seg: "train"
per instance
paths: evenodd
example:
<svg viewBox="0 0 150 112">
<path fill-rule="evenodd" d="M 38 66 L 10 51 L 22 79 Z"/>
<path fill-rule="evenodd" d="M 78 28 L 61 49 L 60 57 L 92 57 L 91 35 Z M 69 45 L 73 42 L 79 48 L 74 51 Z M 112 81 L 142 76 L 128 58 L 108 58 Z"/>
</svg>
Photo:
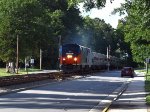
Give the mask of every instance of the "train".
<svg viewBox="0 0 150 112">
<path fill-rule="evenodd" d="M 108 65 L 110 69 L 114 69 L 119 67 L 120 65 L 120 59 L 114 56 L 109 56 L 100 53 L 94 52 L 90 48 L 76 44 L 65 44 L 61 46 L 60 45 L 59 52 L 60 69 L 65 72 L 87 71 L 92 70 L 103 70 L 108 68 Z"/>
</svg>

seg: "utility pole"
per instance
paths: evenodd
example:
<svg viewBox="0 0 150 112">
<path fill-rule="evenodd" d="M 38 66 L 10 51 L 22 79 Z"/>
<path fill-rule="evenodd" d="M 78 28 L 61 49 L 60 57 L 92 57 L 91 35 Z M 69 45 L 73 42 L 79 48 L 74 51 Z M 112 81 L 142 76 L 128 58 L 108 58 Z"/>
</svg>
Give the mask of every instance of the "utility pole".
<svg viewBox="0 0 150 112">
<path fill-rule="evenodd" d="M 61 35 L 60 34 L 59 39 L 58 52 L 58 67 L 60 71 L 60 53 L 61 41 Z"/>
<path fill-rule="evenodd" d="M 25 72 L 27 69 L 27 65 L 26 67 L 27 63 L 27 59 L 25 57 Z"/>
<path fill-rule="evenodd" d="M 40 49 L 40 70 L 42 70 L 42 49 Z"/>
<path fill-rule="evenodd" d="M 16 65 L 16 74 L 18 74 L 18 69 L 19 57 L 19 38 L 17 34 L 17 52 Z"/>
<path fill-rule="evenodd" d="M 109 72 L 110 68 L 109 69 L 110 66 L 110 60 L 109 62 L 110 56 L 110 44 L 107 48 L 107 69 Z"/>
</svg>

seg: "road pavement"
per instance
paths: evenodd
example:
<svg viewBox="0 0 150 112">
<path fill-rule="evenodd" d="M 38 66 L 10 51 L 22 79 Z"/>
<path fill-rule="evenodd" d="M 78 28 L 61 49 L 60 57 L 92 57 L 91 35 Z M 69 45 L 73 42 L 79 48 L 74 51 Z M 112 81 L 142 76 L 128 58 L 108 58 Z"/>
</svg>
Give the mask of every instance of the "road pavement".
<svg viewBox="0 0 150 112">
<path fill-rule="evenodd" d="M 92 74 L 88 76 L 73 80 L 68 80 L 57 82 L 49 83 L 45 85 L 34 88 L 30 88 L 29 90 L 23 89 L 23 91 L 19 91 L 15 93 L 8 94 L 0 96 L 0 112 L 14 112 L 12 111 L 19 112 L 67 112 L 65 111 L 72 112 L 95 112 L 102 111 L 105 107 L 104 108 L 104 103 L 108 97 L 112 100 L 114 93 L 114 91 L 121 87 L 129 78 L 121 78 L 120 76 L 120 72 L 118 71 L 115 71 L 111 72 L 107 72 Z M 117 93 L 114 94 L 117 95 Z"/>
</svg>

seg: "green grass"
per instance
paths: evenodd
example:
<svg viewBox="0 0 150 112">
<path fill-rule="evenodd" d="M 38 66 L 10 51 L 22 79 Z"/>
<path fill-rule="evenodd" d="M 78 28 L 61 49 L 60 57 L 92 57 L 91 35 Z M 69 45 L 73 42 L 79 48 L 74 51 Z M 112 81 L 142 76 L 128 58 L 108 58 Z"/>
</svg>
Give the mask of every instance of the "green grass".
<svg viewBox="0 0 150 112">
<path fill-rule="evenodd" d="M 139 72 L 145 72 L 145 69 L 141 69 L 143 70 L 136 70 Z"/>
<path fill-rule="evenodd" d="M 146 75 L 145 86 L 145 90 L 146 92 L 150 92 L 150 68 L 149 71 L 147 75 Z M 149 106 L 150 104 L 150 95 L 149 93 L 146 97 L 146 101 Z M 146 69 L 145 72 L 146 73 Z"/>
<path fill-rule="evenodd" d="M 150 104 L 150 95 L 147 95 L 146 100 L 146 102 L 149 106 Z"/>
<path fill-rule="evenodd" d="M 7 73 L 6 74 L 6 69 L 4 68 L 0 68 L 0 77 L 4 76 L 8 76 L 13 74 Z"/>
<path fill-rule="evenodd" d="M 19 68 L 18 74 L 12 73 L 7 73 L 5 68 L 0 68 L 0 77 L 7 76 L 16 75 L 20 75 L 27 74 L 27 70 L 26 72 L 24 68 L 20 69 Z M 34 72 L 41 71 L 40 69 L 36 69 L 28 68 L 28 73 Z"/>
</svg>

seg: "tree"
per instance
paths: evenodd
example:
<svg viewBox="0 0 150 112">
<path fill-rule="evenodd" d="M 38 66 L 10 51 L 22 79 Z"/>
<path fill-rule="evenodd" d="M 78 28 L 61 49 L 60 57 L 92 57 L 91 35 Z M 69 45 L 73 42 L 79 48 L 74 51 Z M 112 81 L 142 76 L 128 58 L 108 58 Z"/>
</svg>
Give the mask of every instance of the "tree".
<svg viewBox="0 0 150 112">
<path fill-rule="evenodd" d="M 98 18 L 92 19 L 88 16 L 84 18 L 84 21 L 83 28 L 80 29 L 82 29 L 81 33 L 82 37 L 83 35 L 82 40 L 83 38 L 82 43 L 84 43 L 84 45 L 89 47 L 93 50 L 95 51 L 103 54 L 107 54 L 107 47 L 110 46 L 111 46 L 111 55 L 116 55 L 115 50 L 116 52 L 117 47 L 117 41 L 115 33 L 115 29 L 113 29 L 110 25 L 105 23 L 105 21 Z M 114 44 L 115 42 L 116 44 Z"/>
<path fill-rule="evenodd" d="M 23 61 L 26 56 L 31 56 L 35 58 L 39 58 L 39 49 L 47 50 L 50 45 L 54 46 L 53 47 L 53 48 L 57 48 L 58 36 L 62 35 L 63 39 L 71 32 L 75 31 L 77 26 L 82 22 L 82 19 L 79 14 L 80 13 L 78 8 L 77 8 L 75 4 L 70 4 L 67 0 L 65 1 L 51 0 L 53 1 L 41 0 L 15 0 L 9 1 L 1 0 L 0 5 L 0 37 L 0 57 L 4 62 L 8 62 L 10 61 L 15 62 L 16 58 L 16 47 L 17 35 L 19 38 L 19 55 L 20 61 Z"/>
<path fill-rule="evenodd" d="M 68 0 L 69 2 L 69 4 L 73 5 L 71 4 L 76 5 L 80 4 L 78 3 L 83 3 L 84 5 L 84 7 L 86 10 L 87 11 L 91 10 L 93 8 L 98 8 L 99 9 L 105 7 L 106 1 L 107 0 Z M 115 0 L 110 0 L 111 4 L 112 2 L 113 1 Z"/>
<path fill-rule="evenodd" d="M 81 29 L 78 27 L 82 26 L 83 20 L 81 16 L 80 17 L 80 12 L 78 8 L 78 3 L 83 2 L 87 8 L 88 9 L 94 8 L 95 7 L 99 8 L 105 4 L 106 0 L 97 0 L 96 2 L 93 0 L 88 1 L 88 0 L 85 1 L 81 0 L 25 0 L 27 1 L 21 0 L 12 0 L 10 1 L 0 0 L 0 60 L 1 58 L 4 62 L 8 62 L 10 61 L 15 62 L 16 58 L 16 47 L 17 35 L 19 38 L 19 58 L 23 63 L 24 58 L 27 56 L 31 56 L 35 58 L 39 58 L 39 49 L 41 49 L 45 51 L 49 51 L 50 48 L 53 51 L 57 52 L 58 48 L 58 37 L 61 35 L 63 43 L 66 40 L 71 40 L 77 38 L 74 36 L 79 36 L 79 33 L 76 33 Z M 95 40 L 98 40 L 98 35 L 100 35 L 101 34 L 97 32 L 99 28 L 95 28 L 96 32 L 92 34 L 96 35 L 94 36 Z M 96 19 L 94 23 L 93 21 L 93 27 L 100 27 L 95 25 L 99 22 L 96 22 Z M 57 53 L 53 54 L 56 61 L 57 59 Z M 93 8 L 92 6 L 88 4 L 93 4 L 94 2 Z M 96 45 L 98 45 L 97 41 L 95 41 Z M 52 57 L 53 56 L 47 55 L 48 57 Z M 110 35 L 104 34 L 105 35 L 109 36 Z M 111 29 L 110 27 L 106 27 Z"/>
<path fill-rule="evenodd" d="M 48 12 L 49 15 L 52 15 L 48 18 L 53 18 L 48 22 L 53 24 L 50 24 L 52 32 L 50 33 L 51 35 L 51 41 L 48 46 L 49 46 L 46 51 L 47 51 L 46 55 L 43 56 L 45 56 L 44 59 L 46 63 L 43 65 L 53 65 L 50 67 L 54 69 L 54 65 L 56 69 L 56 63 L 58 63 L 58 38 L 61 36 L 62 43 L 64 43 L 69 40 L 72 40 L 72 36 L 77 32 L 77 26 L 78 28 L 81 24 L 82 26 L 82 17 L 80 16 L 80 12 L 75 3 L 67 0 L 37 0 L 43 5 L 41 6 L 45 8 L 46 12 Z"/>
<path fill-rule="evenodd" d="M 125 40 L 126 42 L 130 42 L 134 61 L 142 63 L 145 59 L 145 58 L 149 57 L 150 53 L 150 34 L 150 21 L 149 16 L 150 18 L 150 12 L 149 8 L 150 4 L 150 1 L 146 0 L 137 0 L 129 1 L 131 0 L 126 0 L 126 3 L 121 5 L 123 6 L 122 7 L 115 10 L 114 12 L 120 12 L 120 14 L 127 13 L 127 17 L 126 15 L 125 20 L 123 23 L 125 27 L 124 26 Z"/>
</svg>

